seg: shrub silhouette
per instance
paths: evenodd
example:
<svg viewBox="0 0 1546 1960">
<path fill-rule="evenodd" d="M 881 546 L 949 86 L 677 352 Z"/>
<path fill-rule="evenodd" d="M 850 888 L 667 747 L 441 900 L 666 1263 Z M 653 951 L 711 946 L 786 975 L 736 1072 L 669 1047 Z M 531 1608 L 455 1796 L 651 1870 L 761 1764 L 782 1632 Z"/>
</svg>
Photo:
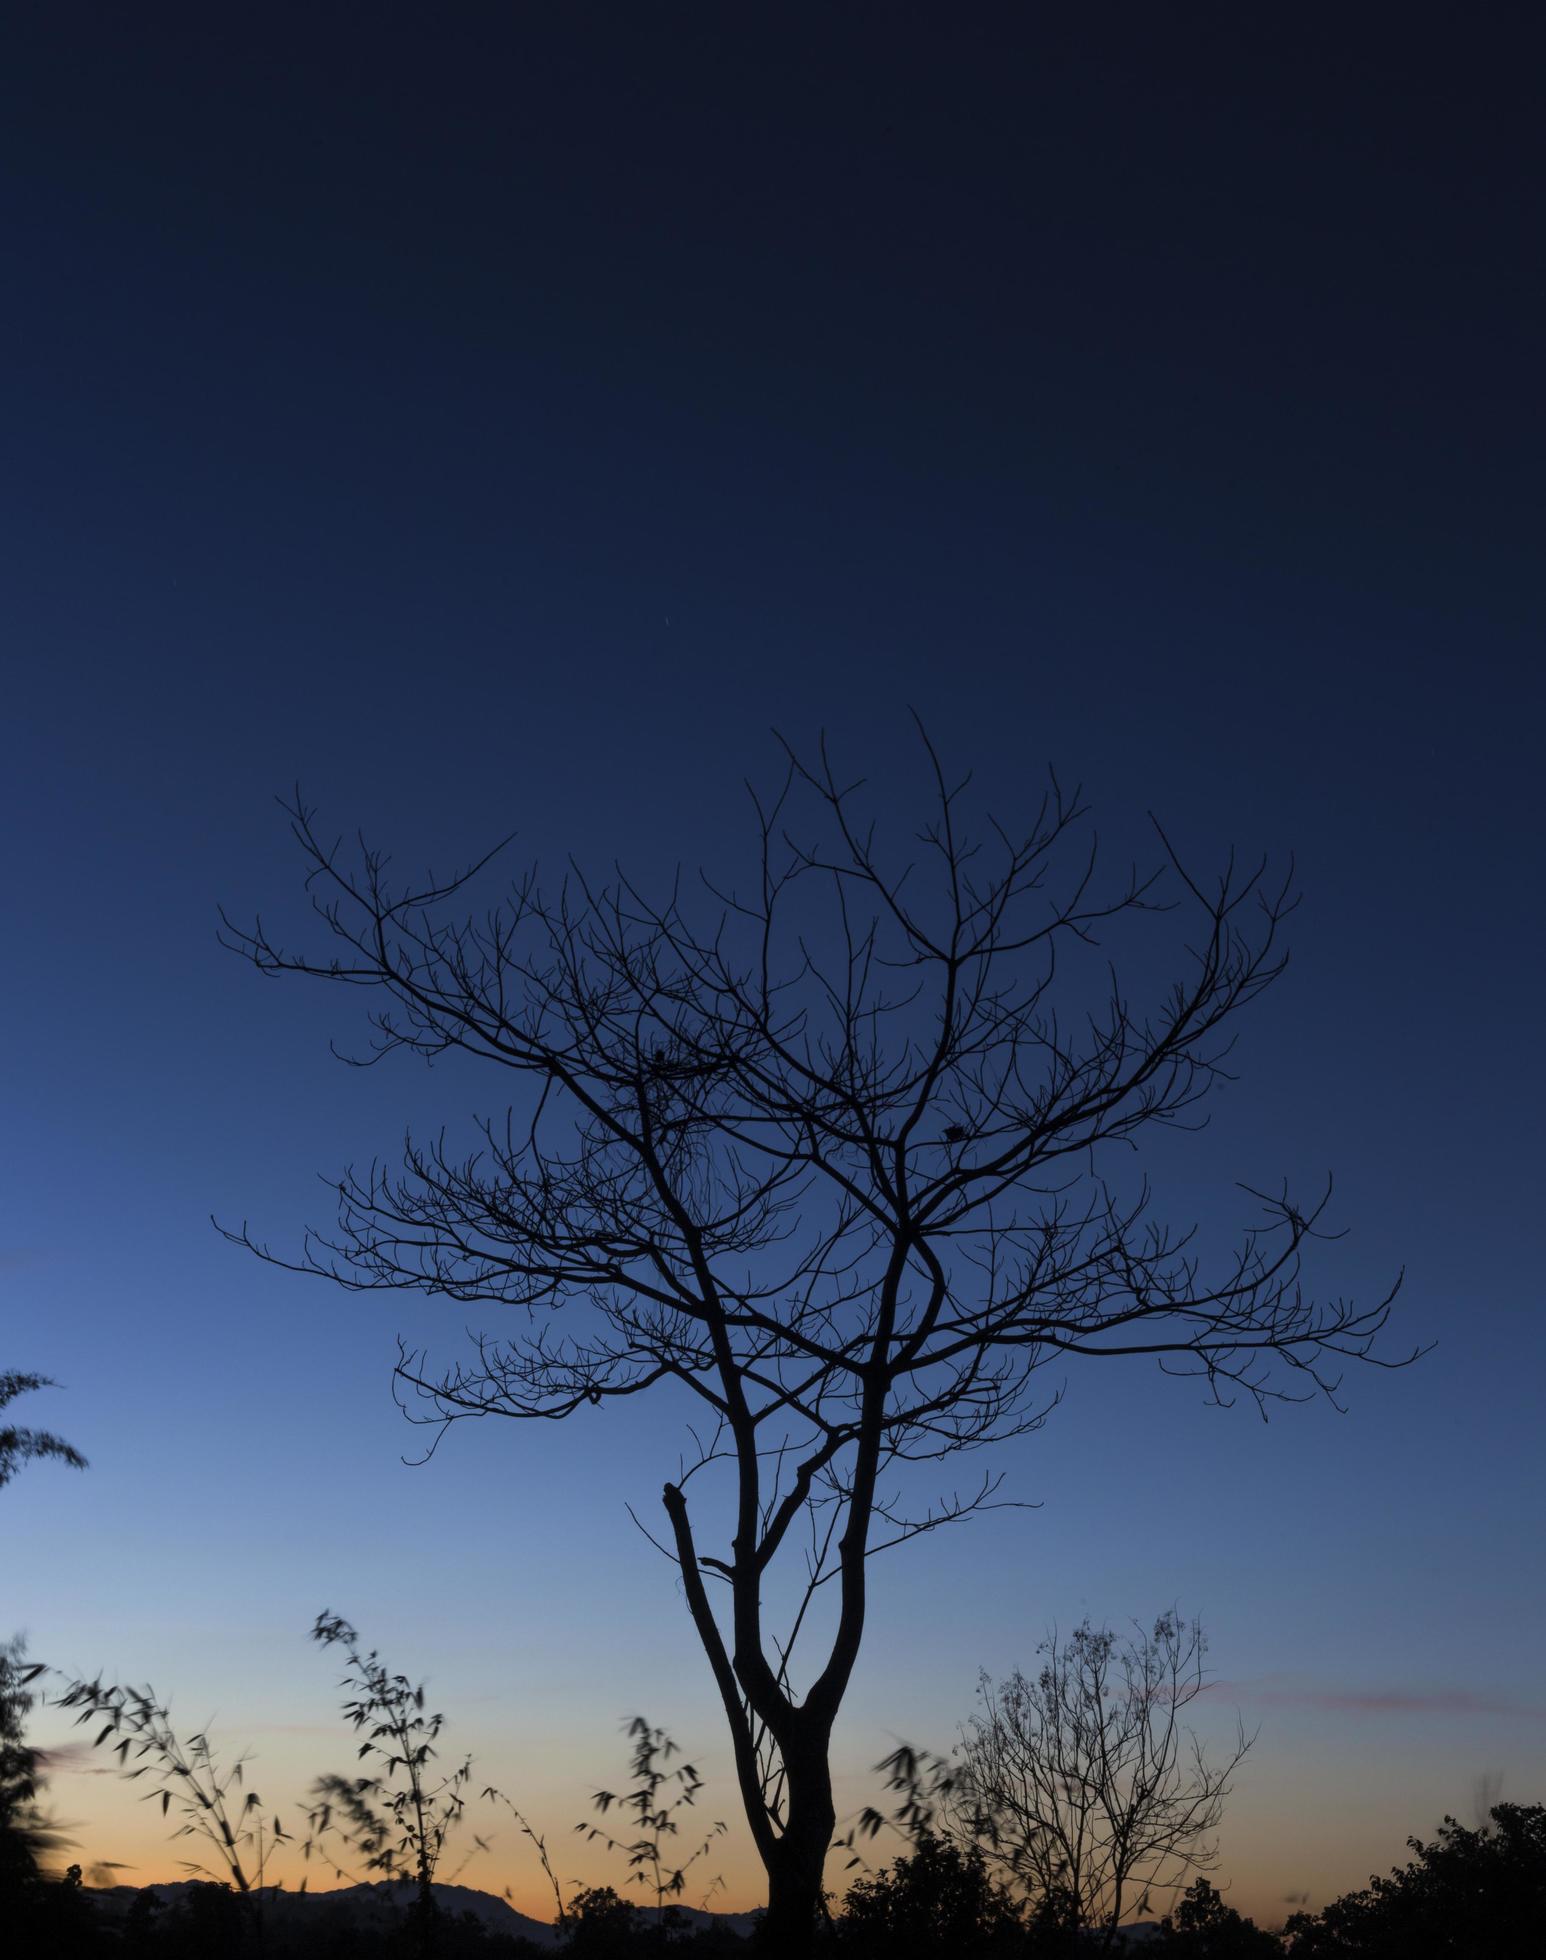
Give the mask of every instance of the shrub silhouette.
<svg viewBox="0 0 1546 1960">
<path fill-rule="evenodd" d="M 884 1872 L 858 1880 L 848 1892 L 837 1927 L 840 1950 L 861 1960 L 923 1960 L 923 1955 L 948 1954 L 967 1960 L 1024 1952 L 1022 1909 L 991 1877 L 979 1847 L 961 1847 L 923 1828 L 913 1853 L 897 1858 Z"/>
<path fill-rule="evenodd" d="M 1472 1830 L 1446 1817 L 1433 1843 L 1409 1838 L 1414 1860 L 1327 1906 L 1320 1915 L 1297 1914 L 1287 1923 L 1288 1950 L 1296 1960 L 1323 1960 L 1323 1956 L 1357 1956 L 1357 1960 L 1416 1960 L 1442 1955 L 1448 1960 L 1519 1960 L 1538 1951 L 1546 1918 L 1546 1806 L 1499 1804 L 1491 1810 L 1489 1827 Z"/>
<path fill-rule="evenodd" d="M 1168 1954 L 1195 1956 L 1195 1960 L 1269 1960 L 1283 1951 L 1279 1939 L 1262 1931 L 1228 1904 L 1206 1877 L 1199 1876 L 1183 1895 L 1174 1913 L 1162 1921 L 1163 1950 Z"/>
<path fill-rule="evenodd" d="M 566 1915 L 564 1934 L 569 1951 L 592 1960 L 606 1960 L 606 1956 L 628 1953 L 636 1944 L 639 1927 L 639 1910 L 609 1886 L 584 1889 L 576 1897 Z"/>
</svg>

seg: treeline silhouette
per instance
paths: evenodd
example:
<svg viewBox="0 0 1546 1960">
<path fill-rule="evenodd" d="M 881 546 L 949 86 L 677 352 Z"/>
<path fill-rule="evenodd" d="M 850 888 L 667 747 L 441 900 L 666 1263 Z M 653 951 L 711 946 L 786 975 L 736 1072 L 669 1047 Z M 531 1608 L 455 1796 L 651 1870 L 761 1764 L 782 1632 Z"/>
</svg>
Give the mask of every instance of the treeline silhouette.
<svg viewBox="0 0 1546 1960">
<path fill-rule="evenodd" d="M 981 1852 L 928 1834 L 880 1873 L 858 1880 L 834 1911 L 824 1945 L 836 1960 L 1067 1960 L 1101 1951 L 1140 1952 L 1175 1960 L 1261 1960 L 1286 1954 L 1297 1960 L 1531 1960 L 1539 1952 L 1546 1899 L 1546 1807 L 1499 1804 L 1480 1830 L 1446 1820 L 1432 1844 L 1412 1839 L 1412 1862 L 1314 1914 L 1297 1913 L 1280 1932 L 1264 1931 L 1233 1909 L 1206 1877 L 1199 1877 L 1159 1924 L 1116 1935 L 1071 1932 L 1053 1900 L 1018 1900 L 987 1871 Z M 408 1960 L 422 1950 L 424 1930 L 411 1884 L 381 1926 L 366 1925 L 327 1894 L 313 1899 L 307 1914 L 276 1912 L 283 1893 L 243 1895 L 214 1880 L 139 1891 L 126 1911 L 109 1912 L 83 1887 L 78 1866 L 61 1878 L 9 1874 L 0 1907 L 8 1954 L 37 1955 L 271 1956 L 276 1960 Z M 756 1954 L 763 1944 L 721 1924 L 697 1924 L 679 1908 L 642 1909 L 607 1886 L 580 1892 L 567 1910 L 555 1945 L 493 1931 L 471 1911 L 435 1910 L 432 1949 L 446 1960 L 629 1959 L 669 1952 L 680 1960 Z"/>
</svg>

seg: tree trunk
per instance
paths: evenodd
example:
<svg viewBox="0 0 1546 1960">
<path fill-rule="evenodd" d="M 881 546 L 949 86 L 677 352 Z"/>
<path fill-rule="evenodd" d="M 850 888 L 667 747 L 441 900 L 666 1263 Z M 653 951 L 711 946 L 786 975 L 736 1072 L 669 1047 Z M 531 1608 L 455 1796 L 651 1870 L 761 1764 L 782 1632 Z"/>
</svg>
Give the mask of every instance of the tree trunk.
<svg viewBox="0 0 1546 1960">
<path fill-rule="evenodd" d="M 786 1826 L 765 1857 L 769 1890 L 768 1908 L 763 1924 L 762 1945 L 770 1960 L 805 1960 L 819 1942 L 826 1925 L 823 1896 L 824 1869 L 835 1826 L 835 1812 L 824 1740 L 801 1746 L 794 1744 L 784 1751 L 787 1801 Z"/>
<path fill-rule="evenodd" d="M 833 1717 L 853 1654 L 840 1669 L 829 1663 L 822 1700 L 794 1705 L 761 1653 L 759 1569 L 748 1561 L 735 1575 L 738 1648 L 733 1663 L 709 1603 L 681 1488 L 668 1482 L 662 1498 L 673 1529 L 689 1609 L 718 1684 L 735 1747 L 738 1780 L 748 1822 L 768 1879 L 769 1899 L 760 1937 L 760 1950 L 772 1960 L 805 1960 L 825 1930 L 823 1871 L 836 1825 L 828 1754 Z M 769 1811 L 751 1729 L 753 1711 L 773 1734 L 784 1772 L 781 1831 Z M 862 1621 L 862 1562 L 857 1590 L 851 1574 L 845 1585 L 845 1613 L 852 1630 Z M 857 1631 L 850 1631 L 848 1646 L 857 1649 Z"/>
</svg>

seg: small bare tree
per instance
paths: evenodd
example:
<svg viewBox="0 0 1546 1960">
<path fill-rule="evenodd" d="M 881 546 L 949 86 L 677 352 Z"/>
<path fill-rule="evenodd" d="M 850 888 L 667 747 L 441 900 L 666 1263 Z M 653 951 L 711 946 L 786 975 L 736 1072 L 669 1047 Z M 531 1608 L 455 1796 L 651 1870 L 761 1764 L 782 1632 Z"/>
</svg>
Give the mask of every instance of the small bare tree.
<svg viewBox="0 0 1546 1960">
<path fill-rule="evenodd" d="M 928 749 L 934 804 L 918 843 L 891 855 L 823 751 L 813 764 L 790 754 L 781 791 L 755 806 L 758 847 L 745 885 L 647 892 L 623 876 L 597 887 L 576 870 L 554 891 L 526 873 L 491 908 L 467 909 L 469 883 L 485 869 L 399 888 L 382 853 L 326 841 L 298 797 L 288 808 L 327 945 L 311 953 L 226 919 L 226 942 L 267 974 L 305 974 L 377 997 L 369 1059 L 464 1051 L 527 1089 L 462 1149 L 445 1137 L 408 1142 L 399 1171 L 377 1165 L 336 1179 L 338 1225 L 283 1259 L 241 1229 L 230 1236 L 262 1255 L 352 1288 L 412 1288 L 518 1313 L 518 1325 L 444 1373 L 405 1349 L 398 1373 L 437 1424 L 485 1414 L 548 1422 L 660 1388 L 696 1408 L 693 1452 L 663 1488 L 666 1541 L 729 1721 L 742 1800 L 769 1881 L 769 1930 L 798 1949 L 816 1926 L 834 1818 L 828 1739 L 862 1645 L 870 1555 L 994 1505 L 997 1479 L 915 1503 L 912 1470 L 1036 1428 L 1057 1394 L 1036 1394 L 1049 1363 L 1141 1356 L 1198 1376 L 1218 1401 L 1334 1395 L 1345 1358 L 1368 1358 L 1390 1308 L 1308 1297 L 1299 1270 L 1325 1204 L 1253 1193 L 1262 1215 L 1210 1270 L 1190 1237 L 1151 1216 L 1147 1189 L 1107 1174 L 1148 1132 L 1186 1123 L 1222 1079 L 1236 1021 L 1280 973 L 1290 886 L 1234 864 L 1205 886 L 1159 835 L 1154 866 L 1101 890 L 1079 800 L 1053 784 L 1029 827 L 966 834 L 963 795 Z M 1118 928 L 1152 926 L 1171 905 L 1191 913 L 1177 979 L 1139 1004 L 1097 943 Z M 797 1672 L 791 1654 L 802 1632 L 822 1645 Z M 723 1472 L 723 1509 L 705 1501 Z"/>
<path fill-rule="evenodd" d="M 1024 1888 L 1034 1906 L 1078 1934 L 1098 1931 L 1109 1948 L 1125 1915 L 1148 1910 L 1152 1894 L 1177 1888 L 1190 1874 L 1215 1869 L 1218 1854 L 1209 1837 L 1220 1821 L 1232 1776 L 1254 1739 L 1238 1726 L 1229 1756 L 1215 1765 L 1182 1718 L 1205 1689 L 1203 1632 L 1171 1611 L 1126 1639 L 1084 1621 L 1065 1640 L 1053 1632 L 1039 1649 L 1044 1661 L 1033 1679 L 1018 1671 L 996 1687 L 985 1674 L 978 1689 L 982 1706 L 964 1734 L 954 1813 L 1008 1877 Z"/>
</svg>

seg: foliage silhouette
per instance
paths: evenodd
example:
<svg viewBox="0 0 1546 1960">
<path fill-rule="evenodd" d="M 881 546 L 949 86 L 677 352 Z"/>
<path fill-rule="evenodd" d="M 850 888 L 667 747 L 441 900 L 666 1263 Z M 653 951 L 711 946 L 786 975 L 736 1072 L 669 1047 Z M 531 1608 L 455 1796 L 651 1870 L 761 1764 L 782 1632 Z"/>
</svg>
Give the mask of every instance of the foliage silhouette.
<svg viewBox="0 0 1546 1960">
<path fill-rule="evenodd" d="M 899 1833 L 916 1849 L 937 1831 L 951 1836 L 951 1804 L 958 1780 L 958 1768 L 948 1760 L 904 1742 L 874 1767 L 874 1772 L 884 1778 L 883 1788 L 900 1799 L 888 1812 L 866 1804 L 845 1833 L 834 1841 L 835 1848 L 849 1852 L 845 1870 L 864 1869 L 871 1878 L 877 1875 L 858 1847 L 863 1839 L 874 1839 L 887 1826 Z"/>
<path fill-rule="evenodd" d="M 51 1432 L 0 1424 L 0 1488 L 8 1483 L 23 1465 L 34 1460 L 54 1459 L 79 1469 L 87 1468 L 87 1461 L 73 1446 Z M 56 1385 L 50 1378 L 38 1374 L 12 1372 L 0 1374 L 0 1410 L 4 1409 L 20 1395 Z"/>
<path fill-rule="evenodd" d="M 1196 1960 L 1271 1960 L 1283 1952 L 1280 1939 L 1262 1930 L 1227 1904 L 1206 1876 L 1198 1876 L 1180 1899 L 1174 1913 L 1161 1920 L 1162 1952 L 1179 1956 L 1194 1956 Z"/>
<path fill-rule="evenodd" d="M 632 1881 L 653 1892 L 657 1915 L 665 1914 L 668 1900 L 680 1898 L 686 1888 L 686 1872 L 708 1853 L 727 1827 L 721 1820 L 712 1825 L 701 1843 L 686 1858 L 676 1862 L 666 1841 L 679 1835 L 678 1814 L 694 1805 L 703 1781 L 692 1764 L 684 1762 L 673 1769 L 668 1766 L 679 1750 L 665 1730 L 654 1727 L 641 1715 L 636 1715 L 624 1725 L 632 1743 L 629 1767 L 634 1787 L 623 1796 L 603 1788 L 591 1800 L 597 1812 L 606 1817 L 614 1806 L 633 1819 L 638 1835 L 632 1842 L 622 1843 L 594 1824 L 582 1822 L 573 1827 L 589 1841 L 598 1841 L 627 1855 Z"/>
<path fill-rule="evenodd" d="M 417 1891 L 411 1915 L 423 1953 L 432 1952 L 436 1938 L 435 1875 L 449 1835 L 463 1818 L 471 1757 L 445 1775 L 432 1770 L 445 1715 L 425 1712 L 424 1687 L 388 1670 L 375 1650 L 365 1650 L 354 1627 L 334 1613 L 322 1612 L 313 1627 L 312 1638 L 325 1646 L 341 1646 L 347 1659 L 341 1687 L 349 1693 L 342 1712 L 363 1740 L 357 1756 L 376 1765 L 376 1774 L 351 1777 L 327 1775 L 316 1780 L 308 1846 L 318 1844 L 335 1829 L 364 1860 L 366 1869 L 389 1881 L 410 1880 Z"/>
<path fill-rule="evenodd" d="M 753 803 L 757 846 L 745 887 L 594 885 L 577 870 L 551 894 L 528 872 L 492 910 L 466 897 L 488 857 L 451 878 L 398 887 L 382 852 L 327 842 L 298 795 L 288 807 L 325 939 L 321 952 L 292 951 L 264 925 L 223 925 L 223 941 L 267 974 L 302 974 L 378 995 L 366 1064 L 401 1050 L 430 1060 L 456 1049 L 520 1079 L 526 1102 L 480 1124 L 476 1147 L 408 1140 L 400 1173 L 377 1165 L 336 1178 L 337 1226 L 285 1259 L 240 1228 L 228 1235 L 261 1256 L 354 1289 L 416 1289 L 519 1311 L 532 1331 L 478 1339 L 474 1359 L 439 1373 L 404 1349 L 398 1375 L 436 1425 L 483 1414 L 547 1421 L 667 1384 L 701 1410 L 693 1457 L 663 1489 L 667 1542 L 729 1722 L 742 1804 L 768 1876 L 770 1921 L 798 1940 L 816 1927 L 834 1818 L 829 1740 L 864 1637 L 869 1556 L 997 1504 L 998 1479 L 914 1502 L 910 1469 L 1037 1428 L 1058 1396 L 1038 1393 L 1046 1364 L 1139 1355 L 1200 1379 L 1215 1402 L 1334 1398 L 1346 1360 L 1373 1360 L 1392 1295 L 1367 1307 L 1305 1293 L 1300 1262 L 1328 1202 L 1251 1192 L 1261 1212 L 1222 1261 L 1207 1269 L 1190 1233 L 1151 1217 L 1148 1188 L 1106 1174 L 1146 1133 L 1192 1122 L 1225 1070 L 1237 1019 L 1282 972 L 1291 883 L 1229 863 L 1205 885 L 1158 831 L 1153 865 L 1101 888 L 1079 798 L 1053 782 L 1028 826 L 967 833 L 963 792 L 925 742 L 932 806 L 916 845 L 892 854 L 823 748 L 809 763 L 792 752 L 776 795 Z M 1182 974 L 1144 1005 L 1126 991 L 1095 942 L 1122 927 L 1147 928 L 1174 904 L 1191 920 L 1169 949 Z M 726 1473 L 726 1546 L 709 1551 L 689 1496 Z M 825 1644 L 795 1681 L 791 1649 L 816 1626 Z M 793 1605 L 776 1621 L 774 1574 L 794 1563 Z M 807 1609 L 829 1583 L 836 1601 L 826 1626 Z M 577 1327 L 560 1338 L 546 1318 L 561 1309 Z"/>
<path fill-rule="evenodd" d="M 911 1853 L 897 1858 L 884 1872 L 860 1878 L 847 1893 L 837 1925 L 839 1950 L 870 1960 L 921 1960 L 936 1954 L 960 1955 L 962 1960 L 989 1960 L 990 1956 L 1020 1955 L 1025 1951 L 1024 1908 L 990 1876 L 980 1847 L 954 1844 L 924 1826 Z"/>
<path fill-rule="evenodd" d="M 1446 1817 L 1433 1843 L 1409 1838 L 1413 1861 L 1330 1904 L 1319 1915 L 1296 1914 L 1287 1922 L 1287 1947 L 1294 1960 L 1423 1960 L 1442 1955 L 1448 1960 L 1519 1960 L 1538 1952 L 1546 1919 L 1546 1806 L 1503 1803 L 1492 1808 L 1490 1829 L 1469 1829 Z"/>
<path fill-rule="evenodd" d="M 38 1799 L 44 1777 L 40 1753 L 26 1742 L 26 1721 L 38 1698 L 33 1685 L 46 1670 L 42 1664 L 25 1661 L 25 1642 L 19 1635 L 0 1647 L 0 1900 L 13 1900 L 39 1877 L 41 1856 L 65 1841 L 42 1812 Z"/>
<path fill-rule="evenodd" d="M 78 1709 L 77 1725 L 102 1721 L 93 1746 L 109 1745 L 126 1780 L 153 1779 L 144 1800 L 158 1804 L 162 1818 L 174 1813 L 182 1820 L 173 1832 L 174 1839 L 203 1839 L 214 1859 L 213 1867 L 199 1860 L 182 1860 L 183 1867 L 193 1878 L 230 1886 L 236 1894 L 249 1899 L 262 1887 L 268 1859 L 291 1838 L 257 1793 L 244 1787 L 245 1755 L 222 1768 L 206 1729 L 183 1739 L 172 1725 L 169 1707 L 159 1701 L 150 1685 L 138 1688 L 106 1683 L 100 1675 L 90 1681 L 72 1680 L 59 1698 L 59 1705 Z"/>
<path fill-rule="evenodd" d="M 569 1951 L 599 1960 L 636 1950 L 640 1940 L 640 1915 L 637 1907 L 609 1886 L 583 1888 L 575 1897 L 565 1919 L 564 1937 Z"/>
</svg>

